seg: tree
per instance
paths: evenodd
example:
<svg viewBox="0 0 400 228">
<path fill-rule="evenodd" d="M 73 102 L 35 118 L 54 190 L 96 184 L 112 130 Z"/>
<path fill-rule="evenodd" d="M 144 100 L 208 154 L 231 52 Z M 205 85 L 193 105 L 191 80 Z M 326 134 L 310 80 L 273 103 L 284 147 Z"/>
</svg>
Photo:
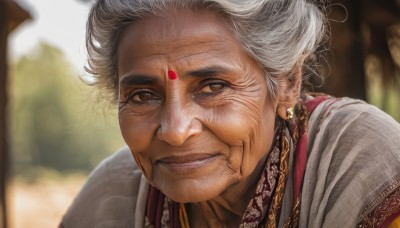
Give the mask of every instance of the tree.
<svg viewBox="0 0 400 228">
<path fill-rule="evenodd" d="M 11 112 L 12 134 L 12 154 L 17 164 L 17 173 L 24 175 L 35 175 L 31 168 L 44 167 L 64 172 L 72 170 L 80 170 L 89 171 L 102 158 L 115 149 L 112 144 L 118 136 L 115 124 L 108 129 L 93 126 L 89 127 L 88 119 L 96 118 L 103 122 L 102 116 L 98 117 L 85 109 L 85 103 L 90 102 L 88 89 L 79 84 L 80 80 L 71 72 L 70 67 L 59 50 L 43 42 L 38 48 L 35 54 L 22 57 L 17 63 L 14 68 L 12 79 L 12 107 Z M 97 106 L 100 110 L 105 110 L 101 107 Z M 122 146 L 122 140 L 119 141 Z"/>
</svg>

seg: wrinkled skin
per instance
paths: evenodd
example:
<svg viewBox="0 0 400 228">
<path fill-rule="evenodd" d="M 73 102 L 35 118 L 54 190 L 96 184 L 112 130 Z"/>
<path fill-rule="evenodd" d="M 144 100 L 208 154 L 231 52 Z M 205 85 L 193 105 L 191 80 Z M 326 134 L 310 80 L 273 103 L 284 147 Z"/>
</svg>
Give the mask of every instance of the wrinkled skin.
<svg viewBox="0 0 400 228">
<path fill-rule="evenodd" d="M 254 191 L 273 140 L 276 113 L 286 109 L 287 97 L 269 98 L 264 71 L 244 50 L 228 29 L 222 17 L 206 12 L 171 12 L 158 17 L 151 16 L 128 26 L 122 34 L 118 50 L 119 99 L 120 105 L 119 117 L 121 132 L 135 159 L 150 183 L 159 189 L 170 198 L 178 202 L 191 202 L 190 219 L 193 224 L 215 226 L 222 223 L 234 225 L 238 223 Z M 170 80 L 167 76 L 168 69 L 175 71 L 179 77 L 175 80 Z"/>
</svg>

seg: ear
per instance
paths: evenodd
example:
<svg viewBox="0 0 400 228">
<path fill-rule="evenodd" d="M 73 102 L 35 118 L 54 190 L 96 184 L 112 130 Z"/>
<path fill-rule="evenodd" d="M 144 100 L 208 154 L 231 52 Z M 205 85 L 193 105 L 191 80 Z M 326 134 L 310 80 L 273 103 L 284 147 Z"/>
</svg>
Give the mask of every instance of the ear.
<svg viewBox="0 0 400 228">
<path fill-rule="evenodd" d="M 284 77 L 283 78 L 280 83 L 280 91 L 278 103 L 276 112 L 278 116 L 285 120 L 289 119 L 288 111 L 286 111 L 290 108 L 294 108 L 295 105 L 300 95 L 302 74 L 302 64 L 296 64 L 296 65 L 290 73 Z M 303 62 L 302 60 L 301 63 Z"/>
</svg>

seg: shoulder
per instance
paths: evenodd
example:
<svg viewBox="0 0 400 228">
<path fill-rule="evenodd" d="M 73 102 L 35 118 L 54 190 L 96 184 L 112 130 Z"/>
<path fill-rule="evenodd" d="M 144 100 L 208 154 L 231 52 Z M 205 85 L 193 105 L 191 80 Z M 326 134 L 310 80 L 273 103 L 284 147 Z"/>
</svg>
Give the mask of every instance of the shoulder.
<svg viewBox="0 0 400 228">
<path fill-rule="evenodd" d="M 135 220 L 134 216 L 139 192 L 142 187 L 146 184 L 143 178 L 140 170 L 137 166 L 128 148 L 123 148 L 101 162 L 89 176 L 85 184 L 63 218 L 62 223 L 62 227 L 107 227 L 134 226 Z"/>
<path fill-rule="evenodd" d="M 348 98 L 338 98 L 334 99 L 330 99 L 322 103 L 312 114 L 310 119 L 309 128 L 310 146 L 313 147 L 313 144 L 317 139 L 319 144 L 323 143 L 344 149 L 355 149 L 360 148 L 356 151 L 371 153 L 377 153 L 369 149 L 371 145 L 374 148 L 378 147 L 382 150 L 385 148 L 390 151 L 394 152 L 393 156 L 399 156 L 400 143 L 399 139 L 400 135 L 400 124 L 387 114 L 377 108 L 362 101 Z"/>
<path fill-rule="evenodd" d="M 319 226 L 330 224 L 337 224 L 344 227 L 354 226 L 358 224 L 365 224 L 369 225 L 371 214 L 378 214 L 384 220 L 391 215 L 383 204 L 387 200 L 400 189 L 400 125 L 391 117 L 377 108 L 362 101 L 346 98 L 330 99 L 320 104 L 311 115 L 309 125 L 308 160 L 303 189 L 304 195 L 310 202 L 305 203 L 310 221 L 312 216 L 316 217 L 313 224 Z M 397 208 L 391 207 L 392 212 L 400 211 L 400 206 Z M 376 211 L 380 207 L 384 211 Z"/>
</svg>

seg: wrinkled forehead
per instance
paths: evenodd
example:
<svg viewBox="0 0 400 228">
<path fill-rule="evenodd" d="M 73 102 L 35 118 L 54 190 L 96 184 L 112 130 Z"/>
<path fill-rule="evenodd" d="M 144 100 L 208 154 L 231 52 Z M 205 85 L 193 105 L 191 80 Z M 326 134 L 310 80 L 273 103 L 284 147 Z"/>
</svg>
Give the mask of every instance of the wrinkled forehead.
<svg viewBox="0 0 400 228">
<path fill-rule="evenodd" d="M 118 51 L 118 69 L 121 65 L 132 64 L 137 64 L 138 61 L 147 62 L 154 60 L 159 61 L 174 62 L 184 58 L 188 60 L 195 58 L 201 61 L 201 55 L 208 56 L 213 53 L 217 54 L 221 57 L 232 55 L 245 55 L 243 48 L 229 29 L 224 18 L 220 15 L 206 11 L 201 12 L 187 11 L 172 11 L 169 13 L 163 13 L 162 15 L 148 16 L 128 26 L 121 35 Z"/>
<path fill-rule="evenodd" d="M 121 52 L 121 44 L 135 42 L 149 45 L 145 48 L 153 47 L 160 49 L 167 43 L 174 41 L 175 45 L 171 45 L 171 49 L 186 44 L 190 45 L 191 43 L 196 42 L 196 38 L 202 39 L 206 42 L 218 38 L 222 40 L 236 40 L 226 24 L 224 17 L 215 13 L 208 11 L 200 11 L 184 10 L 180 11 L 176 10 L 171 10 L 158 15 L 148 15 L 134 22 L 125 28 L 121 35 L 119 49 Z M 208 36 L 210 40 L 206 40 Z"/>
</svg>

